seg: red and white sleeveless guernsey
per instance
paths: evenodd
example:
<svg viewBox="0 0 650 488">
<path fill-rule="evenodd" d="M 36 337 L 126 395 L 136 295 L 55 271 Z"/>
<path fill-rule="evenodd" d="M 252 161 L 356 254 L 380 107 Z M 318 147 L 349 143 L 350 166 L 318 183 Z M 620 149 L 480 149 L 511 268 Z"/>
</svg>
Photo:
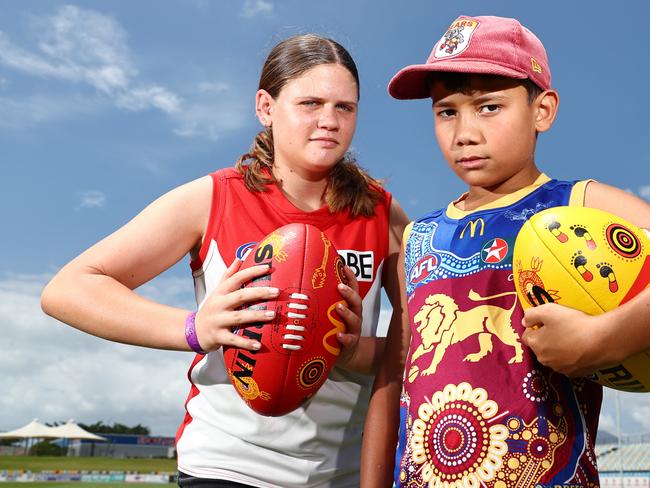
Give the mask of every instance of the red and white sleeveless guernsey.
<svg viewBox="0 0 650 488">
<path fill-rule="evenodd" d="M 223 354 L 220 350 L 195 357 L 188 374 L 191 384 L 184 420 L 177 433 L 178 466 L 180 471 L 196 477 L 230 480 L 254 486 L 273 488 L 358 487 L 359 454 L 362 430 L 372 378 L 335 367 L 317 394 L 303 407 L 283 417 L 266 417 L 258 415 L 244 403 L 230 383 L 224 364 Z M 382 190 L 383 198 L 377 206 L 375 216 L 351 218 L 347 212 L 331 213 L 326 206 L 313 212 L 301 211 L 285 198 L 277 186 L 269 184 L 267 192 L 251 192 L 245 188 L 242 176 L 230 167 L 213 173 L 213 192 L 211 214 L 199 257 L 192 264 L 198 306 L 220 281 L 225 270 L 235 257 L 241 257 L 263 237 L 280 226 L 294 222 L 313 224 L 326 233 L 357 277 L 363 302 L 362 336 L 376 336 L 380 304 L 382 265 L 387 254 L 390 194 Z"/>
</svg>

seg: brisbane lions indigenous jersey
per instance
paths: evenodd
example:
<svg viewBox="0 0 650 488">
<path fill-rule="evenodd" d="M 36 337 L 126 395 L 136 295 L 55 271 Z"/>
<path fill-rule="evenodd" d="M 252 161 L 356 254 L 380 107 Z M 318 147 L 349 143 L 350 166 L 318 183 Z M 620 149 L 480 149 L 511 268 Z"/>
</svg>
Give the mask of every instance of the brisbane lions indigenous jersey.
<svg viewBox="0 0 650 488">
<path fill-rule="evenodd" d="M 335 367 L 317 394 L 302 407 L 282 417 L 263 417 L 251 410 L 237 394 L 227 375 L 222 350 L 203 355 L 196 355 L 189 371 L 190 387 L 185 418 L 177 433 L 178 466 L 180 471 L 196 477 L 230 480 L 254 486 L 278 488 L 336 487 L 359 487 L 359 455 L 362 430 L 372 378 Z M 213 172 L 213 195 L 210 219 L 199 257 L 191 263 L 195 283 L 197 303 L 201 303 L 220 281 L 227 267 L 237 258 L 242 258 L 262 238 L 277 228 L 292 222 L 312 224 L 325 232 L 357 278 L 363 303 L 362 336 L 376 336 L 379 312 L 382 268 L 388 249 L 390 193 L 383 191 L 374 216 L 351 218 L 347 212 L 331 213 L 327 207 L 311 212 L 301 211 L 285 198 L 276 185 L 269 185 L 267 192 L 252 192 L 246 189 L 241 175 L 232 168 Z"/>
<path fill-rule="evenodd" d="M 523 311 L 518 301 L 513 280 L 512 249 L 519 229 L 530 216 L 549 207 L 582 204 L 587 181 L 575 183 L 550 180 L 542 174 L 533 185 L 472 212 L 463 212 L 452 206 L 429 214 L 413 223 L 406 243 L 405 262 L 407 297 L 412 338 L 404 372 L 399 441 L 396 457 L 395 480 L 397 487 L 487 487 L 491 488 L 570 487 L 598 487 L 594 445 L 602 394 L 601 386 L 585 379 L 573 380 L 540 365 L 532 352 L 521 343 Z"/>
</svg>

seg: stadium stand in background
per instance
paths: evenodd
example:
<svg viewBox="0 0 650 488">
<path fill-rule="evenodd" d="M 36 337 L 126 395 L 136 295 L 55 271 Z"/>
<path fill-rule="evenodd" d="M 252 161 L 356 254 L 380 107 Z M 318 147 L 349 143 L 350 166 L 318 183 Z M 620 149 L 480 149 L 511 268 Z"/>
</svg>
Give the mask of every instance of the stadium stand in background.
<svg viewBox="0 0 650 488">
<path fill-rule="evenodd" d="M 650 435 L 636 435 L 622 436 L 620 444 L 615 436 L 608 435 L 601 441 L 599 432 L 599 441 L 596 446 L 597 463 L 601 479 L 601 488 L 650 488 Z"/>
<path fill-rule="evenodd" d="M 102 457 L 133 458 L 142 457 L 146 458 L 161 457 L 171 458 L 175 457 L 175 441 L 174 437 L 136 435 L 116 434 L 102 434 L 108 442 L 100 443 L 85 440 L 77 441 L 73 441 L 68 448 L 68 455 L 75 456 L 93 456 Z"/>
<path fill-rule="evenodd" d="M 601 488 L 650 488 L 650 434 L 638 435 L 624 435 L 619 442 L 616 436 L 602 430 L 598 432 L 596 450 L 597 462 L 601 479 Z M 71 440 L 65 443 L 68 456 L 88 456 L 122 458 L 175 458 L 174 438 L 161 436 L 114 434 L 101 433 L 106 442 L 95 442 L 91 440 Z M 17 473 L 0 472 L 0 481 L 54 481 L 52 473 Z M 77 474 L 75 479 L 56 479 L 56 481 L 126 481 L 141 482 L 146 480 L 140 475 L 129 475 L 134 480 L 126 479 L 126 473 L 119 473 L 120 479 L 97 478 L 108 474 Z M 18 442 L 15 446 L 1 446 L 0 455 L 22 455 L 27 454 Z M 173 474 L 150 475 L 145 482 L 168 483 Z M 118 476 L 117 472 L 109 476 Z"/>
</svg>

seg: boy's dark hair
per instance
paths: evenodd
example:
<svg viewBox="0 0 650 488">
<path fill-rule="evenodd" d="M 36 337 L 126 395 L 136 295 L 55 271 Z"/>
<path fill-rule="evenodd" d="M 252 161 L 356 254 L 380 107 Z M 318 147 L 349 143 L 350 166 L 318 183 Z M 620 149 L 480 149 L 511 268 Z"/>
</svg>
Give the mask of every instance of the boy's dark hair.
<svg viewBox="0 0 650 488">
<path fill-rule="evenodd" d="M 442 72 L 431 73 L 427 80 L 427 86 L 430 89 L 434 76 L 436 81 L 439 81 L 449 90 L 462 93 L 469 93 L 470 77 L 476 76 L 480 76 L 488 78 L 504 78 L 503 76 L 489 75 L 478 75 L 474 73 Z M 519 82 L 526 89 L 528 96 L 528 102 L 532 103 L 543 90 L 528 78 L 519 80 L 512 78 L 508 78 Z"/>
</svg>

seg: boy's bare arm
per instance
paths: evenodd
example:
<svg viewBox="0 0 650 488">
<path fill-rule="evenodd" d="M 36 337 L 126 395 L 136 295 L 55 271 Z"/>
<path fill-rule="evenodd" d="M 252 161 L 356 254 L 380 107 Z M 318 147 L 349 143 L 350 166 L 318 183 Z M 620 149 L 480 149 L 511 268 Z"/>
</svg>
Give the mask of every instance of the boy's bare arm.
<svg viewBox="0 0 650 488">
<path fill-rule="evenodd" d="M 646 201 L 638 197 L 631 193 L 612 186 L 597 182 L 590 182 L 586 188 L 584 206 L 603 210 L 619 216 L 644 229 L 650 230 L 650 204 Z"/>
<path fill-rule="evenodd" d="M 644 350 L 650 349 L 650 288 L 647 289 L 622 306 L 601 315 L 591 316 L 577 310 L 552 303 L 546 304 L 526 310 L 524 324 L 527 328 L 522 337 L 523 342 L 532 349 L 540 363 L 568 376 L 577 377 L 587 375 L 602 367 L 619 363 L 630 356 Z M 534 325 L 544 325 L 536 330 L 529 329 Z"/>
<path fill-rule="evenodd" d="M 582 376 L 588 374 L 601 367 L 618 363 L 637 353 L 650 348 L 650 288 L 647 288 L 633 299 L 621 306 L 598 316 L 591 316 L 579 311 L 551 303 L 529 309 L 525 313 L 524 324 L 527 328 L 522 337 L 523 342 L 531 348 L 541 363 L 569 376 Z M 644 229 L 650 229 L 650 205 L 642 199 L 620 189 L 592 181 L 587 187 L 585 198 L 585 206 L 601 209 L 617 215 Z M 534 330 L 530 327 L 540 324 L 544 326 Z"/>
<path fill-rule="evenodd" d="M 383 360 L 375 381 L 364 428 L 361 464 L 361 487 L 393 487 L 393 468 L 399 428 L 399 404 L 402 385 L 403 370 L 410 340 L 404 282 L 404 252 L 400 252 L 397 266 L 399 285 L 399 301 L 393 302 L 393 312 L 388 332 Z"/>
</svg>

